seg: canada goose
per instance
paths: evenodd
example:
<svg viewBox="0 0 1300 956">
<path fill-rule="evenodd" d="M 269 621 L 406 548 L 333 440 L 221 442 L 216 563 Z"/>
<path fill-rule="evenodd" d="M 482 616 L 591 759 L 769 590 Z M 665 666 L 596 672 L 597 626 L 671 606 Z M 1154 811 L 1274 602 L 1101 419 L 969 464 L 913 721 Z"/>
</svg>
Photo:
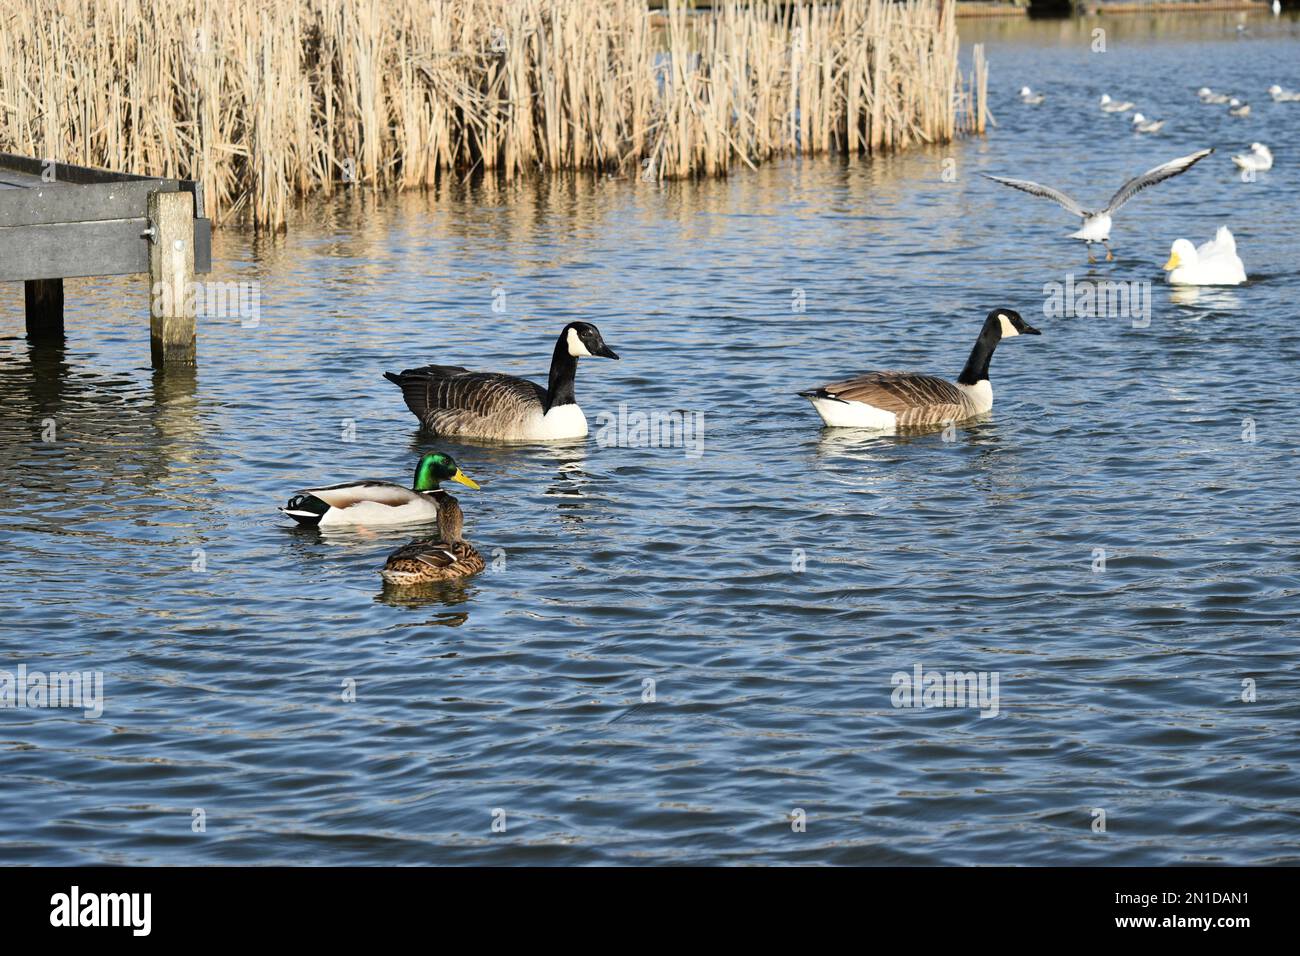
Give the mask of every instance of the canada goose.
<svg viewBox="0 0 1300 956">
<path fill-rule="evenodd" d="M 1126 112 L 1134 108 L 1134 103 L 1127 101 L 1121 102 L 1113 101 L 1108 94 L 1103 94 L 1100 100 L 1101 109 L 1105 112 L 1110 113 L 1121 113 Z"/>
<path fill-rule="evenodd" d="M 1040 331 L 1028 325 L 1016 311 L 999 307 L 989 313 L 964 368 L 954 384 L 939 378 L 923 374 L 893 371 L 874 372 L 798 393 L 809 399 L 827 426 L 867 428 L 892 431 L 900 427 L 942 424 L 964 420 L 990 410 L 993 397 L 988 378 L 990 360 L 1000 340 L 1022 334 L 1039 335 Z"/>
<path fill-rule="evenodd" d="M 1208 87 L 1203 87 L 1199 89 L 1197 94 L 1202 103 L 1209 105 L 1220 105 L 1228 103 L 1230 99 L 1229 94 L 1215 93 Z"/>
<path fill-rule="evenodd" d="M 991 180 L 1056 202 L 1070 212 L 1084 219 L 1083 228 L 1069 236 L 1086 242 L 1089 262 L 1095 262 L 1090 245 L 1100 242 L 1105 246 L 1107 262 L 1114 258 L 1109 245 L 1109 235 L 1112 223 L 1112 215 L 1140 191 L 1184 172 L 1197 162 L 1212 153 L 1214 149 L 1210 148 L 1165 163 L 1131 179 L 1118 189 L 1101 212 L 1089 212 L 1072 199 L 1056 189 L 1028 181 L 1003 178 L 984 173 Z"/>
<path fill-rule="evenodd" d="M 1250 152 L 1231 156 L 1232 162 L 1241 169 L 1248 171 L 1267 171 L 1273 167 L 1273 156 L 1269 147 L 1259 142 L 1251 143 Z"/>
<path fill-rule="evenodd" d="M 407 406 L 427 430 L 440 437 L 529 441 L 545 441 L 584 437 L 588 432 L 586 420 L 574 397 L 574 379 L 579 357 L 619 358 L 604 342 L 597 327 L 587 322 L 572 322 L 565 326 L 556 341 L 546 390 L 526 379 L 495 372 L 472 372 L 462 367 L 434 365 L 384 375 L 401 388 Z"/>
<path fill-rule="evenodd" d="M 1022 102 L 1028 105 L 1038 105 L 1045 101 L 1045 95 L 1041 93 L 1034 93 L 1028 85 L 1021 88 L 1019 95 Z"/>
<path fill-rule="evenodd" d="M 1235 239 L 1226 225 L 1218 229 L 1214 239 L 1195 248 L 1188 240 L 1180 238 L 1172 244 L 1170 257 L 1164 266 L 1168 282 L 1175 285 L 1237 285 L 1247 281 L 1244 265 L 1236 251 Z"/>
<path fill-rule="evenodd" d="M 390 524 L 432 520 L 440 515 L 437 498 L 441 480 L 454 481 L 474 489 L 480 486 L 463 474 L 452 457 L 441 453 L 428 453 L 421 457 L 415 470 L 412 488 L 381 480 L 362 480 L 300 491 L 280 510 L 304 527 Z"/>
<path fill-rule="evenodd" d="M 417 540 L 392 551 L 380 573 L 385 582 L 401 586 L 423 584 L 465 577 L 483 570 L 485 566 L 482 556 L 462 537 L 463 515 L 457 499 L 442 490 L 435 493 L 438 497 L 438 537 Z"/>
<path fill-rule="evenodd" d="M 1165 120 L 1149 120 L 1141 113 L 1139 112 L 1134 115 L 1132 122 L 1137 133 L 1157 133 L 1165 124 Z"/>
<path fill-rule="evenodd" d="M 1249 115 L 1251 111 L 1250 104 L 1242 102 L 1236 98 L 1232 98 L 1229 102 L 1229 108 L 1228 113 L 1233 117 L 1243 118 Z"/>
</svg>

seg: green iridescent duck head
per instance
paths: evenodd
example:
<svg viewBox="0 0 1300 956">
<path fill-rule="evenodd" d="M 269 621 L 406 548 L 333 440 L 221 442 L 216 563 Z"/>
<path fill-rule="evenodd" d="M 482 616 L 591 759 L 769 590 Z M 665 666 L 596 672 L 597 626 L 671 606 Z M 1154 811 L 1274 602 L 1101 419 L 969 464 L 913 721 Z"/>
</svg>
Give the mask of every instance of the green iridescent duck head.
<svg viewBox="0 0 1300 956">
<path fill-rule="evenodd" d="M 464 474 L 451 456 L 443 453 L 429 453 L 422 456 L 415 470 L 413 490 L 417 492 L 428 492 L 438 490 L 442 481 L 454 481 L 476 490 L 480 487 L 475 481 Z"/>
</svg>

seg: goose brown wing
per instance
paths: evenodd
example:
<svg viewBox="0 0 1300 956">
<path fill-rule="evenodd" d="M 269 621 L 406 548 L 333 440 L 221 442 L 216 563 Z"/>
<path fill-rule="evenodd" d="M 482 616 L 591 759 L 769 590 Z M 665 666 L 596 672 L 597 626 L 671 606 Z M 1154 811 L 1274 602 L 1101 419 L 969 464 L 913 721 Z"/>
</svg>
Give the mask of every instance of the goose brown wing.
<svg viewBox="0 0 1300 956">
<path fill-rule="evenodd" d="M 436 434 L 457 435 L 488 435 L 505 430 L 544 406 L 546 391 L 531 381 L 499 373 L 470 371 L 462 367 L 431 365 L 384 375 L 402 389 L 405 402 L 425 427 Z"/>
<path fill-rule="evenodd" d="M 955 385 L 943 379 L 923 374 L 893 371 L 882 371 L 866 374 L 824 386 L 817 392 L 830 398 L 866 404 L 896 414 L 898 425 L 919 425 L 959 419 L 969 414 L 964 397 Z"/>
</svg>

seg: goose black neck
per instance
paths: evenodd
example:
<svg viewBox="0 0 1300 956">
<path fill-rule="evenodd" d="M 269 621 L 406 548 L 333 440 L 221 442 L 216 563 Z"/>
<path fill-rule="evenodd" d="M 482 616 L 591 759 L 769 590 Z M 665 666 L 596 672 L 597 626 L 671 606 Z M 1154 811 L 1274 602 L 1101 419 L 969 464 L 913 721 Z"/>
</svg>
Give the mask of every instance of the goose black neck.
<svg viewBox="0 0 1300 956">
<path fill-rule="evenodd" d="M 544 413 L 552 408 L 575 403 L 574 382 L 578 359 L 570 354 L 566 334 L 561 334 L 556 343 L 551 364 Z"/>
<path fill-rule="evenodd" d="M 991 358 L 1001 337 L 998 330 L 993 323 L 986 321 L 963 369 L 957 380 L 959 384 L 974 385 L 989 378 L 989 366 Z"/>
</svg>

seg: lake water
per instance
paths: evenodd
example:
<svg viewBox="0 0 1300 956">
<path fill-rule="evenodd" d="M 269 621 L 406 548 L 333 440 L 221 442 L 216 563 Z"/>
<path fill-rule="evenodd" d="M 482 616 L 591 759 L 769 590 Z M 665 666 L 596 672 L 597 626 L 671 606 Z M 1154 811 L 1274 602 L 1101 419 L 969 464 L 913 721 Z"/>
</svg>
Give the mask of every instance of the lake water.
<svg viewBox="0 0 1300 956">
<path fill-rule="evenodd" d="M 1294 411 L 1300 344 L 1300 104 L 1272 104 L 1267 85 L 1300 86 L 1300 21 L 1213 16 L 1111 18 L 1104 53 L 1091 52 L 1093 22 L 962 21 L 963 44 L 987 42 L 996 127 L 984 138 L 874 160 L 781 162 L 725 180 L 657 185 L 626 179 L 450 184 L 431 194 L 312 203 L 280 240 L 227 228 L 214 237 L 214 278 L 258 283 L 260 320 L 203 320 L 196 374 L 150 372 L 144 281 L 69 281 L 66 348 L 27 346 L 17 285 L 0 302 L 0 464 L 5 510 L 0 566 L 0 669 L 102 671 L 103 716 L 71 710 L 0 709 L 0 859 L 21 863 L 691 863 L 1134 864 L 1300 862 L 1299 689 L 1295 645 L 1300 628 L 1300 424 Z M 426 529 L 299 532 L 274 509 L 301 486 L 374 476 L 406 481 L 427 440 L 381 373 L 435 360 L 544 378 L 555 333 L 575 317 L 594 321 L 623 360 L 583 362 L 576 388 L 594 433 L 587 441 L 543 448 L 440 443 L 483 488 L 459 493 L 471 539 L 497 567 L 458 586 L 412 596 L 384 592 L 377 573 L 388 551 Z M 950 432 L 896 437 L 826 430 L 797 391 L 856 371 L 895 367 L 956 376 L 988 308 L 1015 307 L 1044 335 L 1004 343 L 992 365 L 997 402 L 989 419 Z M 1132 174 L 1209 144 L 1218 152 L 1183 177 L 1139 195 L 1116 219 L 1116 262 L 1091 269 L 1062 209 L 979 178 L 978 171 L 1043 180 L 1096 203 Z M 1204 241 L 1223 223 L 1234 228 L 1251 283 L 1174 298 L 1160 270 L 1175 237 Z M 974 708 L 895 707 L 893 674 L 917 668 L 997 675 L 996 717 Z M 602 447 L 594 427 L 625 402 L 626 412 L 703 414 L 702 447 Z M 1148 317 L 1049 315 L 1046 283 L 1116 279 L 1150 298 Z M 1104 91 L 1169 122 L 1159 136 L 1139 136 L 1095 106 Z M 1257 139 L 1273 146 L 1276 168 L 1243 184 L 1227 157 Z M 1196 102 L 1199 85 L 1246 94 L 1255 111 L 1244 120 Z M 1015 97 L 1025 83 L 1050 97 L 1031 109 Z"/>
</svg>

